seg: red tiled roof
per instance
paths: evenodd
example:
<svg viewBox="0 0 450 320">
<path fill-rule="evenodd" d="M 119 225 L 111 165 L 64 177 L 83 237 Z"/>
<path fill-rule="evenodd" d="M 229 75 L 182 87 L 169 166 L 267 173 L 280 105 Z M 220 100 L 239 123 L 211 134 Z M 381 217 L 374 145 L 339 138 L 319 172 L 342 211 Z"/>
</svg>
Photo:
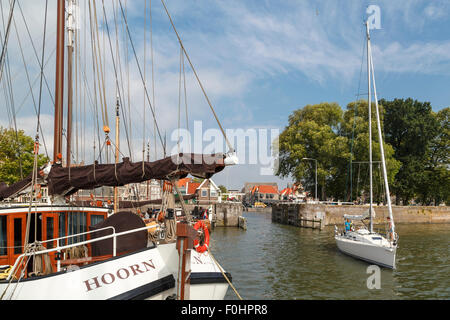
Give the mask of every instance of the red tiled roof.
<svg viewBox="0 0 450 320">
<path fill-rule="evenodd" d="M 284 189 L 279 193 L 283 195 L 287 194 L 285 195 L 293 194 L 293 192 L 292 188 L 286 188 Z"/>
<path fill-rule="evenodd" d="M 276 187 L 268 185 L 258 185 L 260 186 L 255 186 L 252 190 L 252 194 L 254 194 L 254 192 L 262 193 L 267 194 L 278 194 L 278 191 Z"/>
<path fill-rule="evenodd" d="M 187 185 L 188 187 L 187 193 L 185 194 L 192 195 L 190 194 L 195 194 L 196 191 L 201 184 L 202 183 L 193 183 L 189 182 Z"/>
<path fill-rule="evenodd" d="M 190 183 L 192 179 L 190 178 L 183 178 L 185 179 L 180 179 L 177 184 L 177 185 L 179 188 L 186 187 L 186 185 L 189 181 Z"/>
</svg>

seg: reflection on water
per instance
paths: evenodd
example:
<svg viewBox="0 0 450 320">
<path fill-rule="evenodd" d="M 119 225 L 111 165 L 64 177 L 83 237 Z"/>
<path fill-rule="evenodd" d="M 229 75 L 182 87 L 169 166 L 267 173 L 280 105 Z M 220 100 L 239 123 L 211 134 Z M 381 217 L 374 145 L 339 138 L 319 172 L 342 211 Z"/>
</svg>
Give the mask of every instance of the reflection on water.
<svg viewBox="0 0 450 320">
<path fill-rule="evenodd" d="M 232 274 L 234 285 L 241 296 L 245 299 L 272 300 L 325 299 L 450 299 L 450 281 L 449 248 L 450 224 L 429 224 L 397 225 L 397 231 L 400 237 L 397 253 L 397 269 L 393 270 L 381 268 L 381 289 L 368 290 L 366 282 L 369 275 L 366 270 L 369 264 L 347 256 L 338 251 L 334 239 L 334 227 L 328 227 L 321 231 L 271 223 L 271 214 L 246 212 L 248 231 L 235 228 L 216 228 L 211 235 L 211 249 L 216 258 L 226 270 Z M 232 300 L 237 299 L 231 288 L 225 298 Z"/>
</svg>

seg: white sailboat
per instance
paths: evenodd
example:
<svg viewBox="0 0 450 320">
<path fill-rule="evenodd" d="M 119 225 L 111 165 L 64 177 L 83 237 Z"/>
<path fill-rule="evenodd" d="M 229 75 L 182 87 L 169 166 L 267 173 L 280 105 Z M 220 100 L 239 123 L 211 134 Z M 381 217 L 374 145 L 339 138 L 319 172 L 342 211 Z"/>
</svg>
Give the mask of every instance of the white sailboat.
<svg viewBox="0 0 450 320">
<path fill-rule="evenodd" d="M 395 232 L 395 227 L 392 210 L 384 151 L 382 136 L 377 95 L 372 57 L 370 33 L 368 21 L 366 24 L 367 48 L 368 87 L 369 129 L 369 165 L 370 187 L 370 205 L 367 214 L 360 216 L 354 216 L 344 215 L 345 221 L 370 219 L 369 228 L 363 227 L 356 230 L 351 229 L 340 232 L 335 225 L 335 238 L 337 246 L 342 252 L 355 258 L 363 260 L 367 262 L 385 267 L 395 269 L 396 251 L 397 250 L 398 236 Z M 372 169 L 373 162 L 372 157 L 372 102 L 371 100 L 372 80 L 373 84 L 376 113 L 376 119 L 378 130 L 378 136 L 380 147 L 382 170 L 384 181 L 389 215 L 387 223 L 389 224 L 388 233 L 384 236 L 373 231 L 373 220 L 375 216 L 375 212 L 373 208 L 373 192 Z"/>
</svg>

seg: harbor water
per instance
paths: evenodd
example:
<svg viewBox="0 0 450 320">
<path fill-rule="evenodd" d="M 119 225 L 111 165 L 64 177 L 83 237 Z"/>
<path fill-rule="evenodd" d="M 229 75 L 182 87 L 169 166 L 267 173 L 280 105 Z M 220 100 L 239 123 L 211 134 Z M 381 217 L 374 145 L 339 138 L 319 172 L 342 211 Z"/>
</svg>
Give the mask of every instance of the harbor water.
<svg viewBox="0 0 450 320">
<path fill-rule="evenodd" d="M 397 252 L 397 270 L 381 268 L 380 279 L 381 289 L 368 289 L 367 280 L 373 273 L 368 271 L 369 264 L 347 256 L 338 251 L 334 239 L 334 227 L 329 226 L 321 230 L 315 230 L 277 224 L 272 222 L 270 213 L 244 212 L 247 219 L 247 231 L 236 228 L 215 228 L 211 236 L 211 251 L 225 269 L 232 274 L 233 284 L 244 300 L 268 300 L 351 299 L 371 300 L 402 299 L 450 299 L 450 267 L 449 254 L 450 224 L 411 224 L 397 225 L 397 231 L 400 237 Z M 230 287 L 225 299 L 232 300 L 239 299 Z"/>
</svg>

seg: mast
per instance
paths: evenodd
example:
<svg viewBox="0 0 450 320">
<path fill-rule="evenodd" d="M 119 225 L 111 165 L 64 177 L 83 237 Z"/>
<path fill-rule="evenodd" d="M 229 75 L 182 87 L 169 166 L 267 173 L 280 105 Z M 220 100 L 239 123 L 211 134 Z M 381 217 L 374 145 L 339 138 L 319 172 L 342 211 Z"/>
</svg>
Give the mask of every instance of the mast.
<svg viewBox="0 0 450 320">
<path fill-rule="evenodd" d="M 372 126 L 371 103 L 371 70 L 370 65 L 371 67 L 370 44 L 370 40 L 369 25 L 367 20 L 366 22 L 367 44 L 367 59 L 368 81 L 368 106 L 369 128 L 369 169 L 370 191 L 370 204 L 369 208 L 370 222 L 370 233 L 373 233 L 373 219 L 372 215 L 373 205 L 373 187 L 372 168 L 373 164 L 372 153 Z"/>
<path fill-rule="evenodd" d="M 53 158 L 55 163 L 59 161 L 59 158 L 62 152 L 62 138 L 63 116 L 63 103 L 64 81 L 64 53 L 65 31 L 65 0 L 57 0 L 57 32 L 56 55 L 55 100 L 54 132 L 54 143 Z"/>
<path fill-rule="evenodd" d="M 73 111 L 72 113 L 73 105 L 73 63 L 74 41 L 74 18 L 73 14 L 74 10 L 74 0 L 68 0 L 68 13 L 67 20 L 68 42 L 67 46 L 68 48 L 68 68 L 67 72 L 68 82 L 68 107 L 67 124 L 67 128 L 66 133 L 67 141 L 66 148 L 67 146 L 66 157 L 66 166 L 70 168 L 71 162 L 71 155 L 72 133 L 72 119 Z"/>
<path fill-rule="evenodd" d="M 147 181 L 147 185 L 146 188 L 147 186 L 146 192 L 147 196 L 147 200 L 149 200 L 150 196 L 150 191 L 149 184 L 150 186 L 150 181 Z M 147 146 L 147 162 L 150 162 L 150 144 L 148 141 Z"/>
<path fill-rule="evenodd" d="M 115 163 L 116 165 L 119 161 L 119 148 L 120 140 L 119 142 L 120 136 L 120 132 L 119 134 L 120 126 L 120 117 L 119 106 L 120 108 L 119 101 L 119 97 L 117 97 L 116 110 L 116 126 L 115 130 L 116 134 L 115 140 L 116 138 L 115 155 Z M 118 202 L 118 188 L 114 186 L 114 213 L 117 213 L 118 207 L 119 209 Z"/>
<path fill-rule="evenodd" d="M 377 96 L 374 68 L 372 58 L 370 61 L 374 91 L 374 96 L 376 108 L 376 116 L 378 131 L 378 137 L 380 145 L 380 151 L 383 175 L 386 195 L 388 207 L 389 216 L 391 223 L 392 229 L 392 233 L 396 232 L 395 231 L 395 226 L 393 218 L 392 205 L 391 203 L 389 187 L 387 174 L 387 170 L 384 151 L 384 146 L 382 137 L 381 126 L 381 122 L 379 112 L 379 108 Z M 372 55 L 371 52 L 371 47 L 370 50 L 370 55 Z"/>
</svg>

